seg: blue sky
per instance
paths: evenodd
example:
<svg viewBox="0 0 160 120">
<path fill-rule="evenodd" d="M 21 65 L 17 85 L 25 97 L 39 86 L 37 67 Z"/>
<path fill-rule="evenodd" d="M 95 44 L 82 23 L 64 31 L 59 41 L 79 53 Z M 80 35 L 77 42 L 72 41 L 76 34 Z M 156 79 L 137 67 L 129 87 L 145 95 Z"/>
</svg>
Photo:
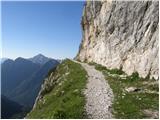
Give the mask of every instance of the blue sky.
<svg viewBox="0 0 160 120">
<path fill-rule="evenodd" d="M 81 27 L 80 23 L 84 4 L 84 2 L 55 2 L 2 2 L 2 53 L 3 57 L 15 59 L 15 58 L 20 57 L 28 58 L 40 53 L 41 53 L 49 57 L 57 58 L 61 59 L 66 58 L 71 58 L 75 57 L 78 51 L 82 36 Z"/>
</svg>

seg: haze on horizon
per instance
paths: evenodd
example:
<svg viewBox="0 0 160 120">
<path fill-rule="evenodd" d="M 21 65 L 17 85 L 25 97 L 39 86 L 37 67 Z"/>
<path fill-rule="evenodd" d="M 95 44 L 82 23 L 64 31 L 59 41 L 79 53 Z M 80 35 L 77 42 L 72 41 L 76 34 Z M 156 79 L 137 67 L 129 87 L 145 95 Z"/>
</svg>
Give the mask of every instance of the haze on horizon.
<svg viewBox="0 0 160 120">
<path fill-rule="evenodd" d="M 23 2 L 3 1 L 2 4 L 2 57 L 14 59 L 18 57 L 30 58 L 40 53 L 48 57 L 57 58 L 55 59 L 74 58 L 78 51 L 82 36 L 80 21 L 81 23 L 82 10 L 85 2 L 76 2 L 74 1 L 70 2 L 58 1 L 60 2 L 50 1 L 46 2 L 38 1 L 35 2 L 31 1 Z"/>
</svg>

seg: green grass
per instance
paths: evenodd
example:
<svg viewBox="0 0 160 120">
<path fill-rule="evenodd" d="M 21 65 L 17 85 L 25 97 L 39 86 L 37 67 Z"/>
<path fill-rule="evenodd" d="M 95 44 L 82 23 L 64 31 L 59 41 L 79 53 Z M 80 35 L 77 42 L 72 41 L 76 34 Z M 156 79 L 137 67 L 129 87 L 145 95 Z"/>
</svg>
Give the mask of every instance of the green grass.
<svg viewBox="0 0 160 120">
<path fill-rule="evenodd" d="M 27 118 L 40 118 L 38 119 L 44 118 L 49 119 L 54 118 L 58 119 L 59 118 L 63 119 L 64 118 L 72 119 L 73 118 L 84 118 L 86 114 L 85 113 L 84 104 L 85 106 L 85 98 L 83 94 L 83 90 L 85 89 L 87 79 L 87 75 L 86 71 L 82 68 L 80 64 L 73 62 L 69 60 L 65 60 L 52 72 L 50 72 L 48 76 L 49 79 L 45 81 L 45 85 L 47 85 L 47 86 L 43 91 L 42 93 L 43 99 L 38 101 L 36 108 L 31 111 L 27 116 Z"/>
<path fill-rule="evenodd" d="M 108 82 L 113 91 L 114 95 L 113 108 L 113 114 L 115 118 L 128 119 L 132 118 L 132 119 L 148 118 L 148 115 L 144 114 L 143 110 L 147 109 L 152 110 L 158 111 L 159 109 L 159 94 L 157 94 L 159 90 L 159 85 L 157 84 L 150 84 L 156 81 L 154 80 L 150 80 L 146 78 L 140 78 L 138 73 L 136 72 L 129 76 L 126 75 L 122 70 L 114 69 L 110 70 L 100 65 L 93 63 L 90 65 L 94 65 L 97 70 L 102 71 L 106 78 L 106 79 Z M 135 87 L 139 89 L 141 90 L 137 92 L 128 92 L 124 89 L 128 87 Z M 153 93 L 147 92 L 145 91 L 154 91 Z M 120 75 L 122 75 L 127 76 L 122 78 Z M 144 84 L 145 81 L 148 84 Z"/>
<path fill-rule="evenodd" d="M 111 74 L 116 74 L 120 75 L 125 74 L 124 70 L 123 72 L 122 69 L 115 69 L 117 68 L 113 69 L 108 69 L 105 67 L 101 65 L 97 64 L 93 62 L 88 64 L 93 65 L 94 65 L 97 70 L 103 71 L 104 70 Z"/>
</svg>

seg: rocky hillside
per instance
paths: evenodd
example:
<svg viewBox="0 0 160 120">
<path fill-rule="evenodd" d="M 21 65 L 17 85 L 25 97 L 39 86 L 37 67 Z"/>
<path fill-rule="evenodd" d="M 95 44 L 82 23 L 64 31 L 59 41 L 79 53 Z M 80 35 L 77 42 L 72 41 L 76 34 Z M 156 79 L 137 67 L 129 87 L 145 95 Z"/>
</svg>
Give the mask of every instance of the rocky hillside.
<svg viewBox="0 0 160 120">
<path fill-rule="evenodd" d="M 86 72 L 81 65 L 72 61 L 68 59 L 66 59 L 54 69 L 49 72 L 42 86 L 33 108 L 31 112 L 26 116 L 26 118 L 43 119 L 43 118 L 48 119 L 57 119 L 62 118 L 60 119 L 69 118 L 75 118 L 73 119 L 80 118 L 78 119 L 86 117 L 85 116 L 85 112 L 84 108 L 85 102 L 85 98 L 83 92 L 85 88 L 87 80 L 87 74 Z"/>
<path fill-rule="evenodd" d="M 137 71 L 141 77 L 145 77 L 150 74 L 150 78 L 155 77 L 153 78 L 158 79 L 158 53 L 159 45 L 158 47 L 159 19 L 159 5 L 158 1 L 134 1 L 130 2 L 114 1 L 108 0 L 106 1 L 88 1 L 85 6 L 83 12 L 82 21 L 81 21 L 83 33 L 83 38 L 77 58 L 79 61 L 95 62 L 104 66 L 108 68 L 120 68 L 128 74 L 131 75 L 132 73 Z"/>
</svg>

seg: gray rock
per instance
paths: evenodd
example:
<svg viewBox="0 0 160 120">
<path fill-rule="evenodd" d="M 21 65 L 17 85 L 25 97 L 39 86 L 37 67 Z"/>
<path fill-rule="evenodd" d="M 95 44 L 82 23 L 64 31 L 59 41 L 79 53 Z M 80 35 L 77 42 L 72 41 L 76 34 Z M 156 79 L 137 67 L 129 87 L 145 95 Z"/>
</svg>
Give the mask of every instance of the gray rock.
<svg viewBox="0 0 160 120">
<path fill-rule="evenodd" d="M 117 1 L 108 0 L 104 1 L 87 1 L 83 11 L 82 22 L 83 37 L 79 52 L 76 58 L 81 61 L 95 62 L 99 64 L 103 65 L 109 68 L 118 68 L 122 67 L 123 71 L 124 71 L 129 75 L 136 71 L 139 73 L 140 77 L 146 77 L 149 73 L 151 78 L 153 77 L 157 80 L 159 76 L 158 73 L 159 68 L 158 67 L 158 52 L 159 48 L 158 44 L 159 24 L 159 5 L 158 1 Z"/>
<path fill-rule="evenodd" d="M 141 90 L 141 89 L 134 87 L 129 87 L 124 89 L 128 92 L 136 92 Z"/>
<path fill-rule="evenodd" d="M 151 119 L 158 119 L 159 117 L 159 111 L 152 110 L 148 109 L 146 109 L 142 112 L 149 117 Z"/>
</svg>

